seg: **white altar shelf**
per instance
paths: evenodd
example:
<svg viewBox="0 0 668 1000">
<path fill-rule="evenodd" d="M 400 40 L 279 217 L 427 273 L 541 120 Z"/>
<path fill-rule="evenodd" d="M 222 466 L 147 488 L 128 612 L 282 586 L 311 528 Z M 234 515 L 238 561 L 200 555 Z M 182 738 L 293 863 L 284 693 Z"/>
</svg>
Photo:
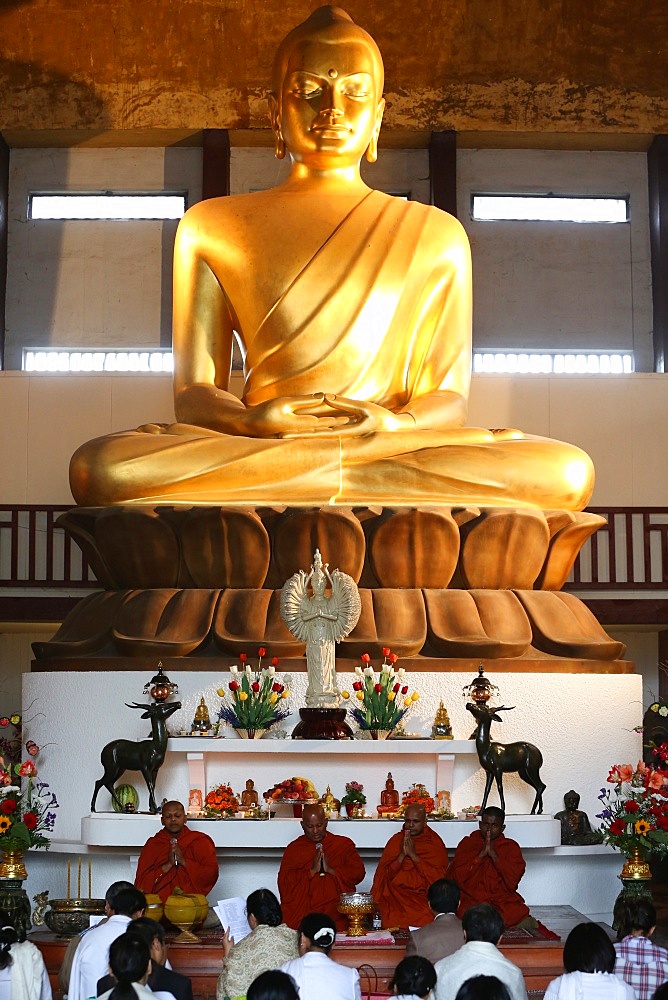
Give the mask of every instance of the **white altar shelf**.
<svg viewBox="0 0 668 1000">
<path fill-rule="evenodd" d="M 248 819 L 204 820 L 188 818 L 188 827 L 208 834 L 218 848 L 255 849 L 283 848 L 301 834 L 300 820 L 293 819 L 252 820 Z M 93 846 L 141 848 L 147 840 L 161 829 L 160 816 L 143 814 L 94 813 L 81 819 L 82 844 Z M 507 815 L 505 834 L 519 843 L 522 848 L 553 848 L 560 844 L 560 823 L 550 815 Z M 401 828 L 401 820 L 343 820 L 329 820 L 328 829 L 334 834 L 346 836 L 353 840 L 358 848 L 382 850 L 390 836 Z M 478 821 L 453 820 L 430 823 L 431 828 L 438 833 L 448 848 L 454 849 L 462 838 L 478 828 Z"/>
<path fill-rule="evenodd" d="M 275 756 L 297 756 L 302 761 L 306 758 L 337 756 L 352 756 L 358 758 L 429 757 L 436 762 L 435 788 L 453 790 L 454 763 L 457 755 L 471 755 L 476 753 L 475 740 L 442 740 L 420 739 L 384 740 L 284 740 L 268 738 L 247 740 L 234 736 L 229 738 L 191 737 L 173 737 L 168 740 L 168 753 L 185 753 L 188 764 L 190 787 L 204 789 L 209 787 L 206 772 L 206 760 L 213 755 L 224 755 L 226 759 L 271 754 Z"/>
</svg>

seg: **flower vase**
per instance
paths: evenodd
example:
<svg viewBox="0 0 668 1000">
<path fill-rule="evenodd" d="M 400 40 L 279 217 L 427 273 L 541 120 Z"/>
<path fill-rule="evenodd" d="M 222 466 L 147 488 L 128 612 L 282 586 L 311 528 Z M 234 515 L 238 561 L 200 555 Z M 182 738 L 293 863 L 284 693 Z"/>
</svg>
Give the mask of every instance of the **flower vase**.
<svg viewBox="0 0 668 1000">
<path fill-rule="evenodd" d="M 392 729 L 371 729 L 370 731 L 372 740 L 384 740 L 389 739 L 393 731 Z"/>
<path fill-rule="evenodd" d="M 27 872 L 23 860 L 23 852 L 18 850 L 8 851 L 2 850 L 2 860 L 0 863 L 0 879 L 23 880 L 27 878 Z"/>
<path fill-rule="evenodd" d="M 31 927 L 31 908 L 30 901 L 26 892 L 22 887 L 22 881 L 28 877 L 23 861 L 23 851 L 2 851 L 2 860 L 0 864 L 0 908 L 10 916 L 12 925 L 18 930 L 27 934 Z"/>
<path fill-rule="evenodd" d="M 240 738 L 245 739 L 260 739 L 264 736 L 265 729 L 256 729 L 252 728 L 246 729 L 240 728 L 236 728 L 236 731 Z"/>
<path fill-rule="evenodd" d="M 652 876 L 650 867 L 641 850 L 635 846 L 627 858 L 621 872 L 618 877 L 622 883 L 622 889 L 615 902 L 613 909 L 614 920 L 613 925 L 617 930 L 617 909 L 620 903 L 629 899 L 644 899 L 652 902 L 651 882 Z"/>
</svg>

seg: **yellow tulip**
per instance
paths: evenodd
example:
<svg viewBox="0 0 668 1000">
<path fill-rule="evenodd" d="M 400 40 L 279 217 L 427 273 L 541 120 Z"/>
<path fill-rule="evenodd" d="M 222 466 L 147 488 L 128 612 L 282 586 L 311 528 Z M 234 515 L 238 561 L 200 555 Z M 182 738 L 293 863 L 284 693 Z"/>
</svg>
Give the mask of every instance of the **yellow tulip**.
<svg viewBox="0 0 668 1000">
<path fill-rule="evenodd" d="M 222 698 L 225 696 L 225 692 L 224 688 L 220 688 L 218 689 L 217 690 L 217 695 Z"/>
<path fill-rule="evenodd" d="M 411 699 L 414 702 L 416 702 L 419 698 L 420 697 L 418 692 L 413 692 Z"/>
<path fill-rule="evenodd" d="M 290 693 L 290 691 L 286 689 L 281 694 L 281 698 L 286 699 L 289 697 Z"/>
<path fill-rule="evenodd" d="M 364 699 L 364 694 L 361 690 L 356 692 L 356 697 L 359 701 L 363 701 Z"/>
<path fill-rule="evenodd" d="M 244 691 L 240 691 L 238 695 L 239 700 L 244 701 L 248 699 L 248 693 Z"/>
<path fill-rule="evenodd" d="M 341 695 L 344 700 L 348 700 L 350 697 L 350 693 L 346 690 L 342 690 Z"/>
<path fill-rule="evenodd" d="M 387 700 L 391 702 L 395 700 L 396 694 L 394 691 L 390 691 L 387 695 Z"/>
<path fill-rule="evenodd" d="M 271 704 L 275 704 L 278 700 L 278 693 L 274 692 L 272 692 L 269 698 L 269 700 Z"/>
<path fill-rule="evenodd" d="M 405 707 L 409 707 L 412 703 L 412 699 L 409 697 L 405 697 L 403 701 L 403 703 Z"/>
</svg>

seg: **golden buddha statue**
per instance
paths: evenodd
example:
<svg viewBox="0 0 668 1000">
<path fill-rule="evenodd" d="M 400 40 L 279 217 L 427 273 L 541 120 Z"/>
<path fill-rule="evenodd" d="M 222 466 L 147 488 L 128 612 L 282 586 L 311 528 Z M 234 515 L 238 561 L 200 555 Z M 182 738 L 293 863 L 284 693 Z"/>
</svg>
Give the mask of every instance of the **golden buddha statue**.
<svg viewBox="0 0 668 1000">
<path fill-rule="evenodd" d="M 458 221 L 435 207 L 405 201 L 366 187 L 358 172 L 362 156 L 374 162 L 384 106 L 382 57 L 374 40 L 337 7 L 321 7 L 280 42 L 274 65 L 270 112 L 277 158 L 289 154 L 292 164 L 288 180 L 270 191 L 201 201 L 189 209 L 178 227 L 174 259 L 174 370 L 176 424 L 150 425 L 87 442 L 72 457 L 70 479 L 76 502 L 88 506 L 135 503 L 340 505 L 437 503 L 581 510 L 593 491 L 593 466 L 587 455 L 573 446 L 515 431 L 465 427 L 470 377 L 471 333 L 471 265 L 468 238 Z M 232 345 L 236 335 L 245 361 L 242 398 L 229 392 Z"/>
<path fill-rule="evenodd" d="M 432 726 L 432 739 L 451 740 L 453 739 L 452 729 L 448 712 L 444 705 L 443 700 L 441 700 L 435 715 L 434 722 Z"/>
<path fill-rule="evenodd" d="M 196 709 L 191 729 L 191 733 L 209 733 L 212 727 L 210 719 L 209 711 L 203 696 L 202 696 L 199 704 Z"/>
</svg>

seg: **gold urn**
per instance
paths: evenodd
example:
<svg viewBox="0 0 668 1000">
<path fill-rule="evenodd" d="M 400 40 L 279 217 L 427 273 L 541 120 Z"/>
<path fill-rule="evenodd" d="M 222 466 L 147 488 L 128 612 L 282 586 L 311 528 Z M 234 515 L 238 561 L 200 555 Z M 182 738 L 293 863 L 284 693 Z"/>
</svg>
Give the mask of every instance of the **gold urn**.
<svg viewBox="0 0 668 1000">
<path fill-rule="evenodd" d="M 339 912 L 347 916 L 349 924 L 348 936 L 353 937 L 366 936 L 366 931 L 362 925 L 365 917 L 375 912 L 376 905 L 370 893 L 358 892 L 351 893 L 341 893 L 338 908 Z"/>
</svg>

